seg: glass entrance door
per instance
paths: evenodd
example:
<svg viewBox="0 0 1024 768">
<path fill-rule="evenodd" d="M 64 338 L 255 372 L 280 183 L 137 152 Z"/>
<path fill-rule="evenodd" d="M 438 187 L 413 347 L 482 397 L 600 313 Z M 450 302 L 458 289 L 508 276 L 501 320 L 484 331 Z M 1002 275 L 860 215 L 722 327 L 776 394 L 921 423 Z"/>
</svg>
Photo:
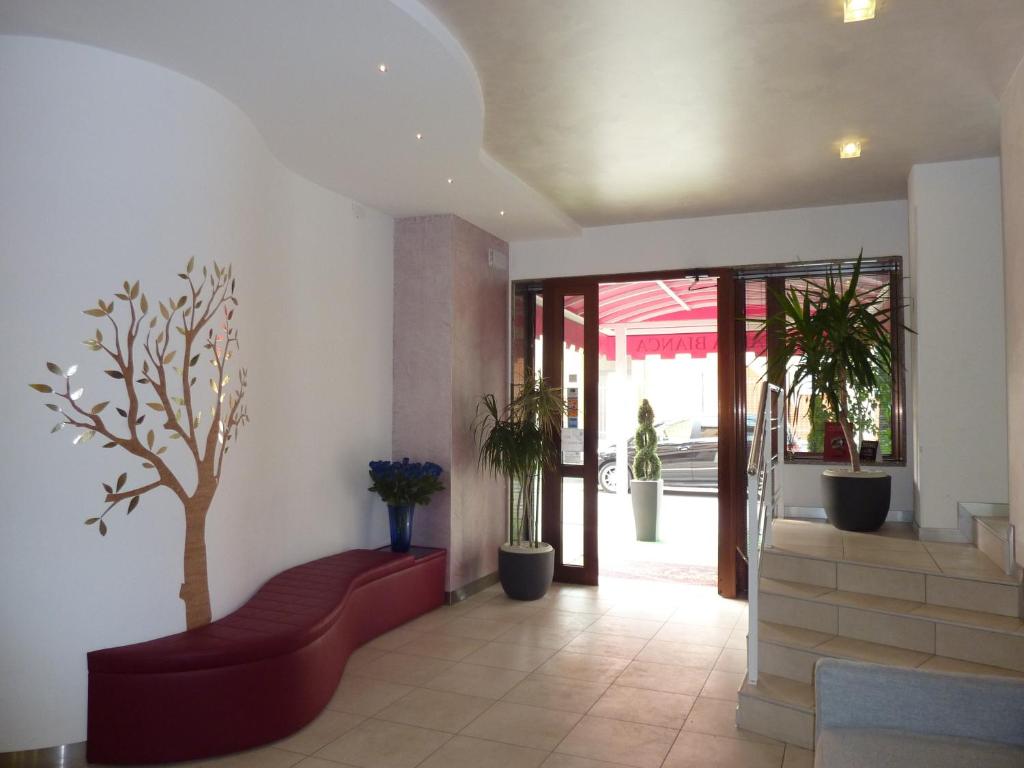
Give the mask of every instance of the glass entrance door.
<svg viewBox="0 0 1024 768">
<path fill-rule="evenodd" d="M 596 585 L 598 576 L 598 501 L 597 454 L 598 410 L 597 398 L 598 356 L 597 282 L 550 280 L 543 284 L 543 374 L 549 383 L 560 386 L 567 406 L 560 434 L 558 455 L 553 465 L 545 470 L 543 481 L 543 538 L 555 548 L 555 581 Z"/>
</svg>

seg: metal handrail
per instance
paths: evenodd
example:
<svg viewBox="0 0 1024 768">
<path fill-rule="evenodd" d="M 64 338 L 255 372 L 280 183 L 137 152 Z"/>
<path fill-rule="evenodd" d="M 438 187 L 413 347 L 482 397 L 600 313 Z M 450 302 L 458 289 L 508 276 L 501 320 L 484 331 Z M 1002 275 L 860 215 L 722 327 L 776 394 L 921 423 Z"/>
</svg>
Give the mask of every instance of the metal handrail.
<svg viewBox="0 0 1024 768">
<path fill-rule="evenodd" d="M 770 546 L 772 532 L 771 520 L 777 516 L 784 516 L 781 467 L 784 461 L 785 419 L 785 400 L 782 388 L 766 382 L 762 385 L 750 454 L 748 461 L 747 526 L 748 602 L 747 675 L 750 685 L 756 685 L 758 677 L 758 591 L 761 553 L 764 546 Z M 773 454 L 772 439 L 772 428 L 776 429 L 776 444 Z M 772 399 L 773 394 L 776 402 L 774 409 Z"/>
</svg>

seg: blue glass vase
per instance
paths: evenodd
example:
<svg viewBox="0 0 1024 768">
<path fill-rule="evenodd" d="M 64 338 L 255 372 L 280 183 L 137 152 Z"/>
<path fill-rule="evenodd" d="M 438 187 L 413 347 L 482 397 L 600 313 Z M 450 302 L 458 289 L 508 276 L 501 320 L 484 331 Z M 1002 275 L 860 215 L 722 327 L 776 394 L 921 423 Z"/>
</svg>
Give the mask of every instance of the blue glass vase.
<svg viewBox="0 0 1024 768">
<path fill-rule="evenodd" d="M 391 547 L 392 552 L 408 552 L 411 545 L 414 504 L 407 505 L 388 505 L 390 527 Z"/>
</svg>

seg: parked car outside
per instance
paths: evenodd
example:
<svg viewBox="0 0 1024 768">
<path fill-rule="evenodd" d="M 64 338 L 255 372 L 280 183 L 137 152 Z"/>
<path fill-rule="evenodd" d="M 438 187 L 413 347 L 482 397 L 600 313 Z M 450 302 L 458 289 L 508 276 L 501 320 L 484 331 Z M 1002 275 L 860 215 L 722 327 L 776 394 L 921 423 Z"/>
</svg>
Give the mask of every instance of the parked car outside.
<svg viewBox="0 0 1024 768">
<path fill-rule="evenodd" d="M 658 454 L 662 462 L 662 477 L 665 488 L 718 488 L 718 417 L 695 417 L 656 424 L 658 439 Z M 616 445 L 608 445 L 598 456 L 598 478 L 601 491 L 614 493 L 617 489 L 616 466 Z M 631 437 L 628 443 L 627 460 L 631 480 L 633 459 L 635 454 L 634 441 Z M 754 416 L 747 415 L 747 441 L 751 440 L 754 427 Z"/>
</svg>

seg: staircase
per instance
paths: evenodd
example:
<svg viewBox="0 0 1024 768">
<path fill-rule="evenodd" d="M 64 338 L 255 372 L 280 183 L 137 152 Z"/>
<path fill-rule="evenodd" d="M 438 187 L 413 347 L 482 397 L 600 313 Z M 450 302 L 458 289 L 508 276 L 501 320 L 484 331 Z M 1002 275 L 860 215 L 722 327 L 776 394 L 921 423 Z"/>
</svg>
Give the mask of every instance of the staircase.
<svg viewBox="0 0 1024 768">
<path fill-rule="evenodd" d="M 760 574 L 755 603 L 759 616 L 756 634 L 756 685 L 746 680 L 739 693 L 737 724 L 745 729 L 805 748 L 813 748 L 814 722 L 813 669 L 818 658 L 837 657 L 896 666 L 979 674 L 1024 677 L 1024 623 L 1020 622 L 1022 593 L 1020 568 L 1008 575 L 973 545 L 919 542 L 908 525 L 888 524 L 877 534 L 845 533 L 819 521 L 773 520 L 760 556 Z"/>
</svg>

